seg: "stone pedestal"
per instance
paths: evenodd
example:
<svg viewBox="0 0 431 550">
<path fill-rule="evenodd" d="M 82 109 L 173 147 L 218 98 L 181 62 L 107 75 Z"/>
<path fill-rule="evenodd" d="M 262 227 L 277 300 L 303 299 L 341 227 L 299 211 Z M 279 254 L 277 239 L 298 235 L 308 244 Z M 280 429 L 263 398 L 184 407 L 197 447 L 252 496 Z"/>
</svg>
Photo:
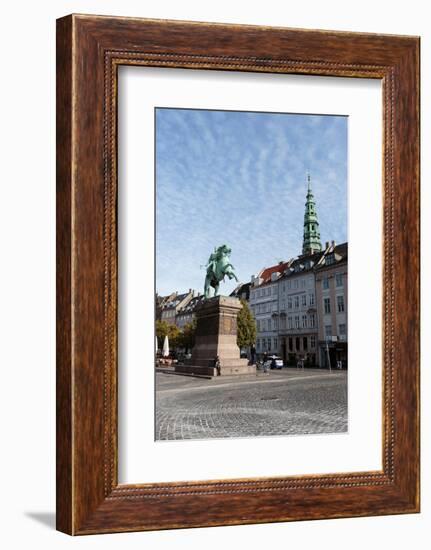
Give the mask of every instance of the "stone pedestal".
<svg viewBox="0 0 431 550">
<path fill-rule="evenodd" d="M 208 376 L 231 376 L 238 375 L 255 374 L 256 370 L 255 366 L 248 365 L 248 359 L 241 359 L 239 347 L 236 342 L 237 338 L 237 316 L 242 306 L 237 298 L 218 296 L 204 301 L 195 311 L 197 322 L 195 345 L 192 352 L 192 358 L 185 364 L 174 367 L 176 372 Z M 215 361 L 217 356 L 219 360 L 219 368 L 216 368 Z"/>
</svg>

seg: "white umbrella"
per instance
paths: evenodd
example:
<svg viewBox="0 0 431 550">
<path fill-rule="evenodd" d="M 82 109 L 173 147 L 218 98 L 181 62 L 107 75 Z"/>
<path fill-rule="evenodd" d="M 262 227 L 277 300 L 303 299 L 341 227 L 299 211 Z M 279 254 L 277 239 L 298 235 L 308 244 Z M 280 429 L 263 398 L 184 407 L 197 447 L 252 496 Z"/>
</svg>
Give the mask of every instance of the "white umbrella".
<svg viewBox="0 0 431 550">
<path fill-rule="evenodd" d="M 162 353 L 163 357 L 168 357 L 169 355 L 169 344 L 168 337 L 166 334 L 164 341 Z"/>
</svg>

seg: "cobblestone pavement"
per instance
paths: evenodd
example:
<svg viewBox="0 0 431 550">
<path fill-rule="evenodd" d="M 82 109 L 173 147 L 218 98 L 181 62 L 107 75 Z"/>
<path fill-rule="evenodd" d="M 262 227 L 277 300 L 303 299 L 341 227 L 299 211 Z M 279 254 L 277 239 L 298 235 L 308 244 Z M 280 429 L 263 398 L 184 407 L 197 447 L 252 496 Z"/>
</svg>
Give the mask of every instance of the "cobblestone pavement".
<svg viewBox="0 0 431 550">
<path fill-rule="evenodd" d="M 156 440 L 199 439 L 333 433 L 347 432 L 347 372 L 332 371 L 284 369 L 239 380 L 218 378 L 209 380 L 160 373 L 156 374 Z"/>
</svg>

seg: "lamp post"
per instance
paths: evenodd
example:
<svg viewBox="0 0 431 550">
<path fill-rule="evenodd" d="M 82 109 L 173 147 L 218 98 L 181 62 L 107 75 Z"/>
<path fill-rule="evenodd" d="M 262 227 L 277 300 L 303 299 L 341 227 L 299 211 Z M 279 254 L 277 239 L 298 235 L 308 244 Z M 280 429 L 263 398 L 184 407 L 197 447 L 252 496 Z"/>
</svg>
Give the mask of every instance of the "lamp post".
<svg viewBox="0 0 431 550">
<path fill-rule="evenodd" d="M 329 371 L 332 372 L 331 362 L 330 358 L 329 349 L 328 340 L 328 336 L 326 339 L 326 347 L 327 359 L 329 367 Z"/>
</svg>

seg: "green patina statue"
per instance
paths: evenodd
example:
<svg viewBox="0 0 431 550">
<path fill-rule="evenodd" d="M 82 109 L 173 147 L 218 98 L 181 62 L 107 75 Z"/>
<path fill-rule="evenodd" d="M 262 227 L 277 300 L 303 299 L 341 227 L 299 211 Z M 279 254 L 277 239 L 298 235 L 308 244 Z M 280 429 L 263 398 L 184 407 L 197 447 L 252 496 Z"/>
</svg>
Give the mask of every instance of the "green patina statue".
<svg viewBox="0 0 431 550">
<path fill-rule="evenodd" d="M 233 277 L 238 283 L 238 279 L 234 271 L 234 268 L 230 261 L 231 250 L 226 244 L 214 249 L 214 251 L 210 256 L 206 268 L 206 274 L 204 290 L 204 294 L 206 298 L 211 298 L 211 286 L 214 290 L 214 296 L 217 296 L 220 283 L 227 275 L 230 281 Z"/>
</svg>

